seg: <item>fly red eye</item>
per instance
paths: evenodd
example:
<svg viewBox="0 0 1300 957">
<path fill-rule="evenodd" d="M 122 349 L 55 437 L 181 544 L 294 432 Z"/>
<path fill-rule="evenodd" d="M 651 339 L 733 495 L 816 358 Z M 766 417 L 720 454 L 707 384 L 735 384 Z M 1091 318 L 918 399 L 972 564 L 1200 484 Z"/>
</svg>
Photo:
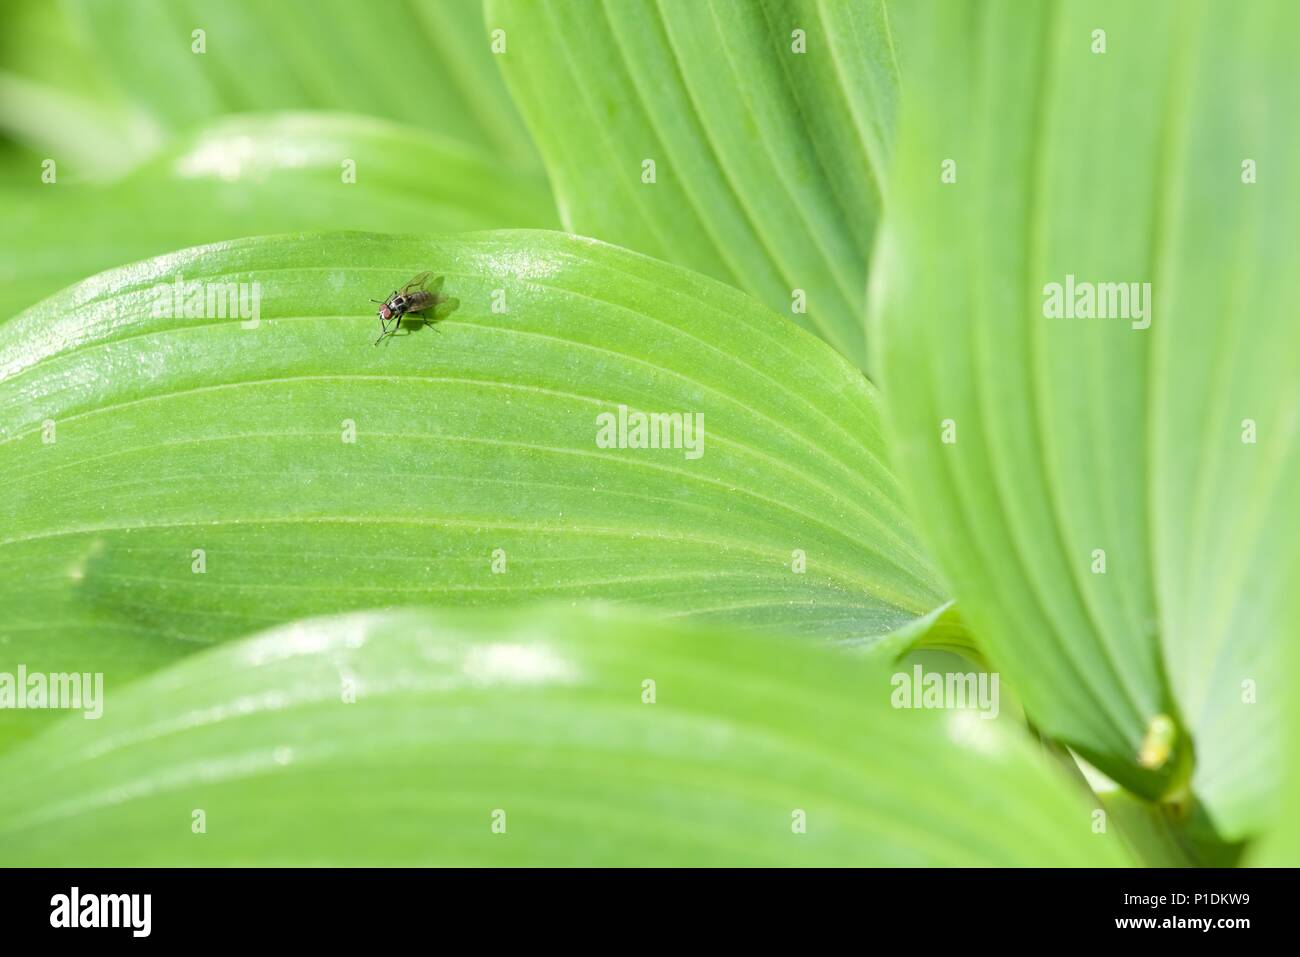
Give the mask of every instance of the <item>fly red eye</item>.
<svg viewBox="0 0 1300 957">
<path fill-rule="evenodd" d="M 390 309 L 387 304 L 383 304 L 385 305 L 381 305 L 380 312 L 381 317 L 386 320 L 390 319 L 392 314 Z"/>
</svg>

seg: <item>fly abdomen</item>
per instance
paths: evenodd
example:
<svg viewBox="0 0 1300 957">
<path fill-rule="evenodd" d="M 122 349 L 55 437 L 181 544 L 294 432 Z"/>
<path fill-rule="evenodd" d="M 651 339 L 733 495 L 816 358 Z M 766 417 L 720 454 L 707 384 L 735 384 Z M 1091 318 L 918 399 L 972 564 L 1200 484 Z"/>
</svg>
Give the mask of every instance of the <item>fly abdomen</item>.
<svg viewBox="0 0 1300 957">
<path fill-rule="evenodd" d="M 418 290 L 407 294 L 405 303 L 404 304 L 406 312 L 419 312 L 424 310 L 435 303 L 436 298 L 432 293 L 422 290 Z"/>
</svg>

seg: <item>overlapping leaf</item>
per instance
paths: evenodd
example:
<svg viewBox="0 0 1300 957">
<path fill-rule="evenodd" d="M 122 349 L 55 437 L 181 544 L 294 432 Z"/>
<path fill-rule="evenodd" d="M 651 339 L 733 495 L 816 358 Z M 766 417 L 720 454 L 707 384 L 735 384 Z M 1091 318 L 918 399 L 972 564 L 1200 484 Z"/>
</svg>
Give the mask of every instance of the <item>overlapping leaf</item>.
<svg viewBox="0 0 1300 957">
<path fill-rule="evenodd" d="M 1257 831 L 1268 819 L 1278 779 L 1276 742 L 1284 690 L 1275 652 L 1295 627 L 1283 604 L 1297 572 L 1300 459 L 1300 287 L 1295 223 L 1300 220 L 1300 152 L 1293 118 L 1300 107 L 1291 73 L 1300 26 L 1292 4 L 929 4 L 910 50 L 915 72 L 901 111 L 888 227 L 876 268 L 884 317 L 884 376 L 903 469 L 941 565 L 951 578 L 965 617 L 1022 693 L 1031 718 L 1147 797 L 1177 792 L 1194 746 L 1194 790 L 1226 838 Z M 1149 327 L 1134 302 L 1116 318 L 1053 318 L 1046 304 L 1051 283 L 1150 283 Z M 1146 731 L 1162 712 L 1180 722 L 1183 738 L 1166 761 L 1155 748 L 1139 762 Z"/>
<path fill-rule="evenodd" d="M 499 161 L 456 142 L 378 120 L 334 114 L 266 114 L 220 119 L 177 143 L 120 182 L 104 186 L 59 183 L 14 191 L 0 230 L 0 319 L 77 280 L 113 266 L 184 247 L 249 235 L 322 228 L 350 228 L 404 232 L 553 226 L 555 214 L 544 179 L 538 173 Z M 35 163 L 29 169 L 33 183 L 39 171 Z"/>
<path fill-rule="evenodd" d="M 904 517 L 898 489 L 883 460 L 875 392 L 859 372 L 813 337 L 713 280 L 608 246 L 558 233 L 508 232 L 439 239 L 343 234 L 245 240 L 177 253 L 97 276 L 0 325 L 0 498 L 6 519 L 0 542 L 1 663 L 128 675 L 219 640 L 302 615 L 394 603 L 498 605 L 548 597 L 617 599 L 680 614 L 842 639 L 886 632 L 930 611 L 944 599 Z M 460 308 L 435 329 L 411 327 L 376 348 L 373 298 L 381 298 L 421 270 L 433 270 Z M 180 277 L 218 291 L 225 283 L 259 284 L 260 320 L 157 317 L 158 289 Z M 636 448 L 634 412 L 683 416 L 658 448 Z M 631 429 L 616 426 L 622 405 Z"/>
<path fill-rule="evenodd" d="M 1116 835 L 1093 835 L 1084 795 L 1025 745 L 1015 727 L 965 711 L 894 710 L 888 669 L 820 647 L 717 630 L 655 624 L 625 613 L 550 609 L 484 617 L 404 610 L 299 623 L 189 659 L 122 691 L 109 685 L 99 721 L 74 717 L 0 760 L 0 850 L 7 862 L 49 865 L 795 865 L 1117 865 L 1127 859 Z"/>
<path fill-rule="evenodd" d="M 323 228 L 350 228 L 401 232 L 452 231 L 506 227 L 543 227 L 555 224 L 552 200 L 541 173 L 500 161 L 457 142 L 379 120 L 336 114 L 291 113 L 222 118 L 185 137 L 119 182 L 107 185 L 53 183 L 14 191 L 0 229 L 0 319 L 71 283 L 107 268 L 187 246 L 250 235 Z M 28 176 L 34 185 L 40 168 L 32 163 Z"/>
<path fill-rule="evenodd" d="M 487 0 L 488 26 L 506 31 L 509 46 L 499 62 L 545 158 L 566 227 L 691 267 L 746 289 L 774 309 L 807 325 L 855 362 L 866 362 L 861 315 L 867 262 L 881 202 L 880 171 L 888 153 L 897 78 L 896 53 L 885 4 L 709 0 L 610 0 L 588 4 L 527 0 Z"/>
<path fill-rule="evenodd" d="M 218 4 L 199 0 L 67 0 L 75 26 L 92 38 L 101 62 L 135 104 L 166 129 L 184 129 L 221 114 L 270 110 L 317 109 L 369 114 L 425 128 L 517 158 L 532 158 L 535 154 L 494 66 L 478 0 L 279 0 L 227 0 Z"/>
</svg>

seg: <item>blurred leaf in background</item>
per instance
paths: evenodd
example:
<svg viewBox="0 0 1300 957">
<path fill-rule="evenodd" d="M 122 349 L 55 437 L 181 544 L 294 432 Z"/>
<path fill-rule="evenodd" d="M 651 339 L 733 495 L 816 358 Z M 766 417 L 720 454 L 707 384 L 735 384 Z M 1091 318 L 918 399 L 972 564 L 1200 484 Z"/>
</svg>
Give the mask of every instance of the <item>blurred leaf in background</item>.
<svg viewBox="0 0 1300 957">
<path fill-rule="evenodd" d="M 1117 835 L 1092 833 L 1090 802 L 1029 747 L 1019 729 L 971 710 L 920 711 L 891 708 L 889 667 L 799 643 L 653 622 L 620 611 L 555 608 L 491 615 L 405 610 L 302 622 L 195 656 L 116 694 L 101 720 L 72 719 L 0 760 L 0 842 L 10 863 L 102 865 L 967 865 L 1124 865 L 1129 858 Z"/>
<path fill-rule="evenodd" d="M 555 214 L 543 174 L 501 162 L 475 147 L 386 121 L 329 112 L 228 117 L 179 138 L 165 150 L 114 184 L 35 186 L 14 196 L 9 212 L 0 222 L 0 248 L 9 251 L 0 262 L 0 319 L 72 282 L 110 267 L 179 248 L 249 235 L 329 228 L 378 229 L 395 233 L 471 230 L 502 226 L 542 227 L 555 225 Z"/>
<path fill-rule="evenodd" d="M 1288 693 L 1283 704 L 1280 734 L 1284 747 L 1282 770 L 1284 782 L 1278 802 L 1280 810 L 1275 829 L 1262 839 L 1251 858 L 1252 864 L 1276 867 L 1300 867 L 1300 816 L 1294 812 L 1300 805 L 1300 694 Z M 1300 628 L 1293 628 L 1286 637 L 1283 662 L 1288 675 L 1300 675 Z M 1290 621 L 1300 623 L 1300 589 L 1292 589 L 1290 594 L 1292 607 Z"/>
<path fill-rule="evenodd" d="M 536 155 L 493 63 L 479 0 L 279 0 L 270 3 L 248 0 L 62 0 L 63 21 L 43 3 L 24 46 L 65 29 L 87 54 L 85 63 L 74 62 L 75 88 L 109 89 L 166 134 L 183 131 L 224 114 L 308 109 L 365 114 L 411 125 L 490 150 L 514 161 L 532 161 Z M 60 57 L 41 57 L 32 49 L 16 55 L 36 73 L 58 73 L 50 81 L 64 86 L 65 70 Z"/>
<path fill-rule="evenodd" d="M 0 320 L 90 273 L 178 248 L 246 236 L 325 228 L 427 233 L 505 227 L 544 227 L 558 225 L 546 180 L 493 62 L 478 0 L 427 2 L 195 2 L 67 0 L 63 5 L 4 0 L 9 29 L 0 45 L 0 130 L 9 136 L 0 235 Z M 204 53 L 194 53 L 191 29 L 204 29 Z M 53 163 L 53 182 L 43 181 L 46 163 Z"/>
<path fill-rule="evenodd" d="M 51 0 L 0 0 L 0 127 L 0 135 L 38 158 L 56 158 L 62 164 L 65 181 L 110 178 L 124 171 L 161 143 L 164 134 L 143 110 L 133 106 L 101 64 L 94 39 L 60 1 Z M 29 172 L 32 183 L 39 182 L 39 165 L 34 163 Z M 3 188 L 7 190 L 17 182 L 6 175 Z"/>
</svg>

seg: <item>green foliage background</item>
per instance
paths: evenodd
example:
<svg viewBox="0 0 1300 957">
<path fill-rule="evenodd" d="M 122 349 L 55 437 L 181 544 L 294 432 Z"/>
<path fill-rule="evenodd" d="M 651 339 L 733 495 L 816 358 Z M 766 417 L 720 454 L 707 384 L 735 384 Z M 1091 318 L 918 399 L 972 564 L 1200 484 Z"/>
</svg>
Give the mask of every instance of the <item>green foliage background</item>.
<svg viewBox="0 0 1300 957">
<path fill-rule="evenodd" d="M 1297 577 L 1300 573 L 1300 293 L 1297 9 L 1286 2 L 887 2 L 883 0 L 281 0 L 0 0 L 0 670 L 104 672 L 104 717 L 0 711 L 0 864 L 643 864 L 1128 865 L 1299 861 L 1300 743 Z M 998 672 L 1001 715 L 891 708 L 891 675 L 917 665 Z M 598 449 L 595 416 L 619 408 L 705 413 L 705 455 Z M 1043 319 L 1041 287 L 1065 277 L 1153 284 L 1153 323 Z M 260 284 L 261 323 L 155 317 L 152 288 L 175 279 Z M 460 309 L 375 347 L 374 299 L 429 268 Z M 1166 760 L 1138 759 L 1157 715 L 1179 728 Z"/>
</svg>

